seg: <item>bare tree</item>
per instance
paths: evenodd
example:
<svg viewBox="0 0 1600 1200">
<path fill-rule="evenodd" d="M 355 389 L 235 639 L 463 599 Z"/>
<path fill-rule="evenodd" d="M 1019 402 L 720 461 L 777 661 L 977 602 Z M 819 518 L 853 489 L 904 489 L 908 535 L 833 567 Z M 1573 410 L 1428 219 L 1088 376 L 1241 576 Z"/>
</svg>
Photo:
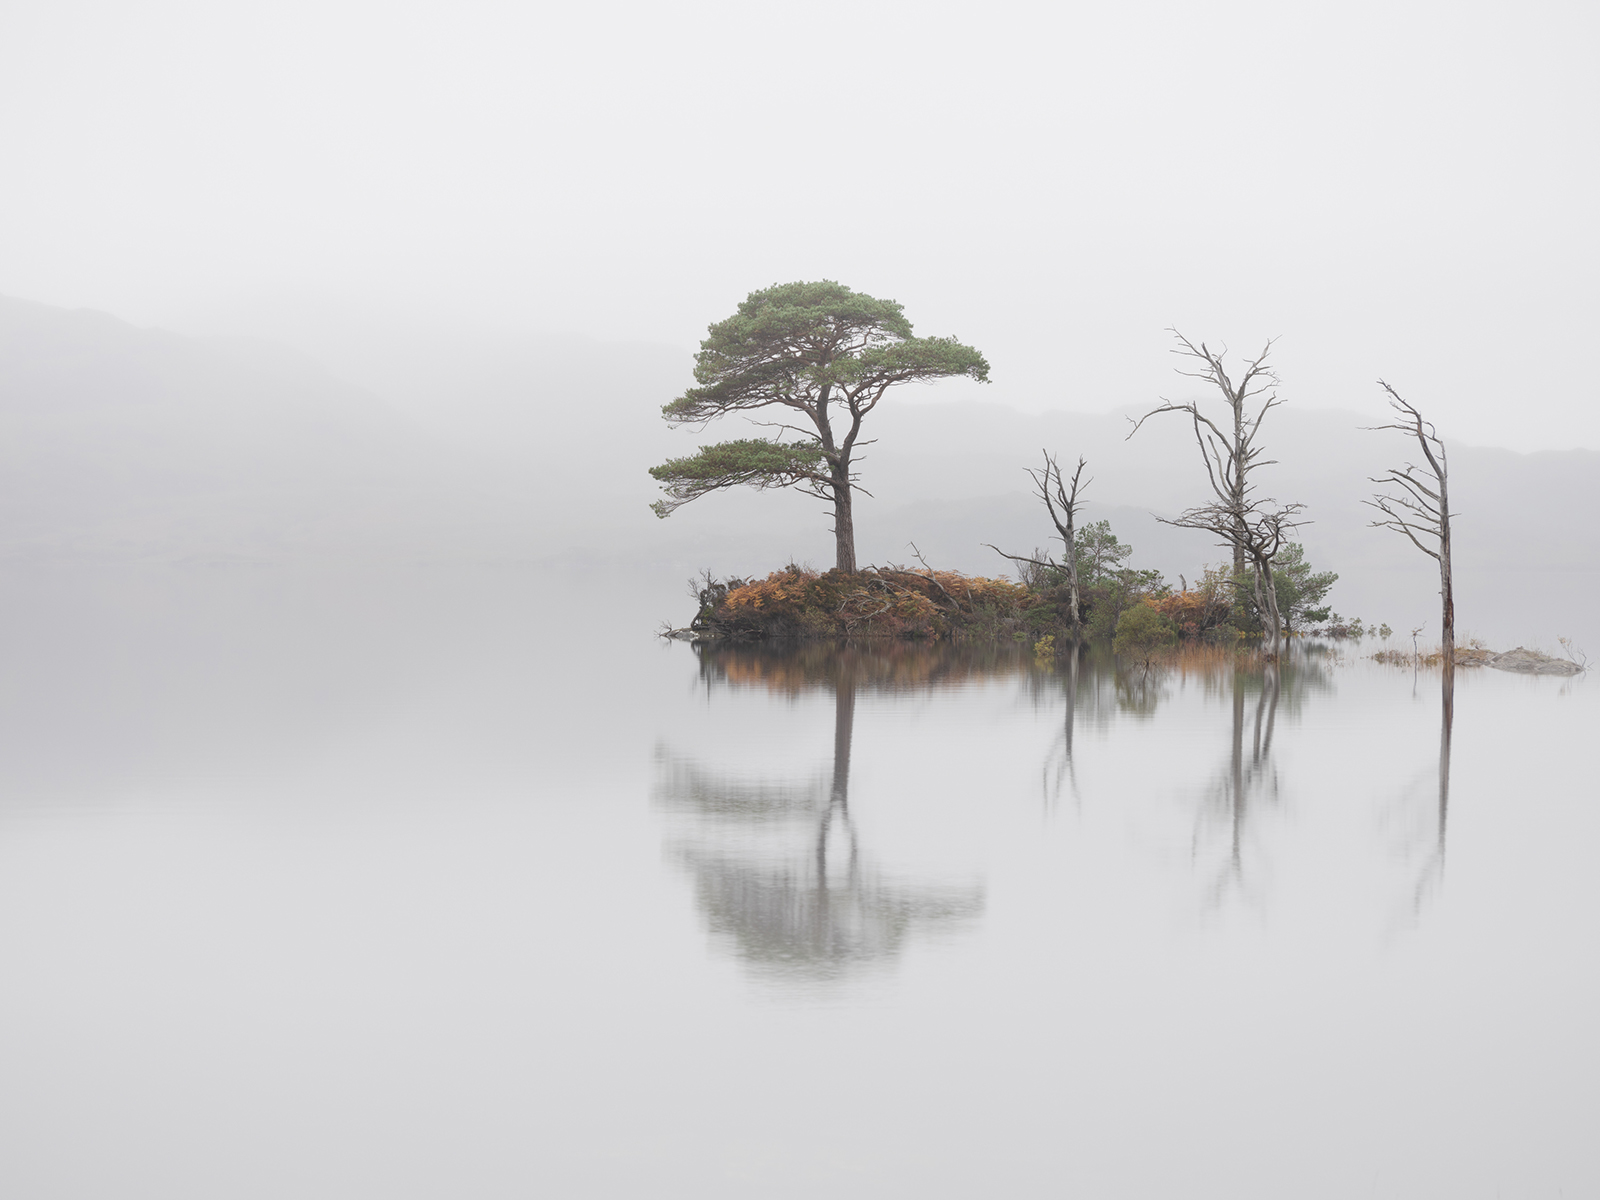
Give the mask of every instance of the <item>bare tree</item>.
<svg viewBox="0 0 1600 1200">
<path fill-rule="evenodd" d="M 1008 559 L 1038 568 L 1063 570 L 1067 577 L 1069 596 L 1069 619 L 1075 633 L 1080 627 L 1080 583 L 1075 544 L 1075 525 L 1081 493 L 1093 481 L 1080 479 L 1087 462 L 1080 456 L 1074 475 L 1067 481 L 1056 458 L 1047 450 L 1042 450 L 1044 465 L 1041 469 L 1027 468 L 1028 473 L 1034 480 L 1038 494 L 1045 504 L 1064 546 L 1063 560 L 1059 565 L 1048 559 L 1011 555 L 990 544 L 984 544 Z"/>
<path fill-rule="evenodd" d="M 1211 485 L 1219 500 L 1241 514 L 1245 510 L 1252 485 L 1250 474 L 1255 467 L 1270 465 L 1276 460 L 1261 460 L 1257 438 L 1262 420 L 1269 410 L 1283 403 L 1277 395 L 1278 377 L 1267 363 L 1273 343 L 1269 340 L 1255 359 L 1245 361 L 1245 371 L 1236 383 L 1225 368 L 1226 347 L 1213 352 L 1205 342 L 1196 345 L 1175 329 L 1170 330 L 1181 344 L 1171 352 L 1201 364 L 1195 369 L 1178 368 L 1180 374 L 1208 382 L 1221 392 L 1229 412 L 1220 425 L 1202 413 L 1196 403 L 1177 404 L 1167 400 L 1135 422 L 1130 439 L 1149 417 L 1170 411 L 1189 414 Z M 1248 556 L 1240 536 L 1230 536 L 1227 541 L 1232 547 L 1235 576 L 1243 574 Z M 1242 535 L 1242 528 L 1237 526 L 1234 533 Z"/>
<path fill-rule="evenodd" d="M 1176 330 L 1172 331 L 1181 345 L 1172 352 L 1201 364 L 1194 370 L 1179 368 L 1181 374 L 1209 382 L 1221 392 L 1229 412 L 1220 424 L 1201 412 L 1198 404 L 1165 402 L 1135 422 L 1130 439 L 1150 417 L 1163 412 L 1181 412 L 1189 415 L 1214 498 L 1212 502 L 1189 509 L 1165 524 L 1211 532 L 1232 551 L 1235 586 L 1249 568 L 1256 605 L 1266 628 L 1268 657 L 1277 658 L 1283 629 L 1271 567 L 1289 532 L 1304 523 L 1293 518 L 1304 509 L 1300 504 L 1279 505 L 1275 500 L 1254 497 L 1253 469 L 1275 462 L 1261 458 L 1263 451 L 1257 440 L 1263 418 L 1283 402 L 1277 394 L 1278 376 L 1267 364 L 1273 343 L 1269 341 L 1255 359 L 1245 361 L 1245 371 L 1236 383 L 1229 374 L 1224 363 L 1226 348 L 1213 352 L 1205 342 L 1197 345 Z"/>
<path fill-rule="evenodd" d="M 1371 523 L 1372 527 L 1392 529 L 1407 536 L 1417 548 L 1437 561 L 1440 573 L 1442 657 L 1446 680 L 1452 680 L 1455 662 L 1454 637 L 1454 614 L 1447 454 L 1433 424 L 1424 420 L 1419 411 L 1382 380 L 1378 380 L 1400 420 L 1392 424 L 1370 428 L 1377 430 L 1396 430 L 1415 437 L 1427 466 L 1406 463 L 1403 467 L 1390 469 L 1385 476 L 1372 478 L 1372 482 L 1392 487 L 1394 491 L 1377 493 L 1367 504 L 1378 509 L 1384 517 Z"/>
<path fill-rule="evenodd" d="M 1249 566 L 1254 599 L 1264 625 L 1266 656 L 1274 661 L 1279 655 L 1283 634 L 1282 618 L 1278 605 L 1273 563 L 1292 530 L 1306 523 L 1293 519 L 1305 507 L 1299 504 L 1279 505 L 1273 500 L 1248 501 L 1241 507 L 1221 499 L 1213 503 L 1192 508 L 1163 523 L 1212 533 L 1242 556 Z M 1235 577 L 1245 574 L 1241 568 Z"/>
</svg>

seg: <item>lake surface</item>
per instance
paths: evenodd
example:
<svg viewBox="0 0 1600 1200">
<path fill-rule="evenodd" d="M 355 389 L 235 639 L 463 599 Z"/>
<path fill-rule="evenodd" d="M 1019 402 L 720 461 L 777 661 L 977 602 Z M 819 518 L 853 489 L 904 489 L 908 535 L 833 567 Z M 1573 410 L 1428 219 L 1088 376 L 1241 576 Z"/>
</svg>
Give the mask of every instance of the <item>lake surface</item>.
<svg viewBox="0 0 1600 1200">
<path fill-rule="evenodd" d="M 1218 655 L 1148 672 L 1097 653 L 1039 663 L 1026 646 L 707 649 L 653 638 L 654 617 L 681 616 L 686 601 L 531 571 L 344 573 L 235 568 L 37 568 L 4 582 L 3 787 L 0 804 L 0 1194 L 22 1197 L 589 1196 L 1575 1197 L 1600 1193 L 1599 794 L 1591 752 L 1600 711 L 1593 680 L 1460 673 L 1443 782 L 1439 679 L 1371 662 L 1374 644 L 1302 645 L 1275 679 Z"/>
</svg>

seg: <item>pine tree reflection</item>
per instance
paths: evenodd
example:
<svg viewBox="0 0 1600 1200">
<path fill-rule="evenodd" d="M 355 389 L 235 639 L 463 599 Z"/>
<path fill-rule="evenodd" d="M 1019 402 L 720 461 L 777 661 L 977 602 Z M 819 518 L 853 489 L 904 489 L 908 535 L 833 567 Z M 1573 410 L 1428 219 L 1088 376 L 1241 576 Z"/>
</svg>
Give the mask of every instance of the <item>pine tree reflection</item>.
<svg viewBox="0 0 1600 1200">
<path fill-rule="evenodd" d="M 794 695 L 826 688 L 835 696 L 832 770 L 807 781 L 774 783 L 741 780 L 662 753 L 656 799 L 659 806 L 696 818 L 691 835 L 680 838 L 674 854 L 694 875 L 698 902 L 712 932 L 726 938 L 746 964 L 760 971 L 810 979 L 837 979 L 871 964 L 893 960 L 915 929 L 954 925 L 980 915 L 985 901 L 982 888 L 919 885 L 880 877 L 862 852 L 850 807 L 850 770 L 857 693 L 861 691 L 927 688 L 983 668 L 982 656 L 931 647 L 696 647 L 707 686 L 757 686 Z"/>
</svg>

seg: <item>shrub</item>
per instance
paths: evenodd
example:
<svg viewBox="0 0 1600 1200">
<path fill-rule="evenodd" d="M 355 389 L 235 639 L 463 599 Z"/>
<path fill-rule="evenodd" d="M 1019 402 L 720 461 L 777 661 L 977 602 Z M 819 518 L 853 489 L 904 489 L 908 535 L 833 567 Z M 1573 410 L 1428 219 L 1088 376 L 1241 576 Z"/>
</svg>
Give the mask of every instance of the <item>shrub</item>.
<svg viewBox="0 0 1600 1200">
<path fill-rule="evenodd" d="M 1186 587 L 1181 591 L 1155 595 L 1150 601 L 1159 612 L 1173 621 L 1181 637 L 1191 639 L 1206 636 L 1210 630 L 1229 621 L 1234 609 L 1236 590 L 1226 570 L 1221 567 L 1208 567 L 1193 588 Z"/>
<path fill-rule="evenodd" d="M 1118 620 L 1112 649 L 1115 654 L 1148 658 L 1155 650 L 1176 644 L 1178 636 L 1177 625 L 1148 602 L 1142 602 L 1127 609 Z"/>
<path fill-rule="evenodd" d="M 792 564 L 759 580 L 732 580 L 696 589 L 702 607 L 694 628 L 733 639 L 839 637 L 940 638 L 958 633 L 988 635 L 1014 628 L 1024 608 L 1037 605 L 1038 598 L 1026 588 L 1007 580 L 968 576 L 946 571 L 919 572 L 897 567 L 874 568 L 853 574 L 830 570 L 822 573 Z"/>
</svg>

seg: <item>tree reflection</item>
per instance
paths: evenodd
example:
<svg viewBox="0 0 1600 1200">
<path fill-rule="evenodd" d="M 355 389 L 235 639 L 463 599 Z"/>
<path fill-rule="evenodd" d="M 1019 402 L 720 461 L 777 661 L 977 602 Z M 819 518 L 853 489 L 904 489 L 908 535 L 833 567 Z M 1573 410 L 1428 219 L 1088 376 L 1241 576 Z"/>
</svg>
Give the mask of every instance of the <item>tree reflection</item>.
<svg viewBox="0 0 1600 1200">
<path fill-rule="evenodd" d="M 1404 822 L 1409 831 L 1399 847 L 1402 859 L 1413 862 L 1415 875 L 1406 900 L 1407 915 L 1413 919 L 1419 916 L 1426 898 L 1442 881 L 1445 863 L 1448 821 L 1454 706 L 1454 671 L 1442 672 L 1439 726 L 1439 745 L 1436 769 L 1429 772 L 1423 787 L 1426 799 L 1424 815 L 1411 817 Z M 1400 802 L 1405 808 L 1416 804 L 1416 790 L 1409 790 L 1409 799 L 1403 795 Z"/>
<path fill-rule="evenodd" d="M 673 847 L 674 856 L 693 874 L 699 906 L 712 932 L 728 940 L 740 958 L 759 971 L 828 980 L 897 956 L 913 930 L 951 926 L 980 915 L 985 900 L 981 887 L 937 887 L 887 879 L 869 866 L 850 808 L 850 772 L 857 694 L 866 690 L 933 686 L 994 664 L 931 647 L 889 646 L 868 648 L 829 645 L 780 648 L 696 646 L 707 687 L 755 686 L 790 694 L 829 689 L 835 697 L 832 766 L 807 780 L 764 782 L 710 770 L 662 751 L 656 804 L 692 819 L 692 827 Z"/>
<path fill-rule="evenodd" d="M 1047 809 L 1058 803 L 1064 783 L 1070 786 L 1075 803 L 1081 802 L 1077 781 L 1074 753 L 1074 738 L 1078 707 L 1083 653 L 1086 648 L 1082 643 L 1074 642 L 1069 645 L 1061 681 L 1065 700 L 1062 731 L 1046 759 L 1043 770 L 1044 786 Z"/>
<path fill-rule="evenodd" d="M 1219 907 L 1231 892 L 1245 892 L 1245 857 L 1252 819 L 1260 806 L 1277 803 L 1280 796 L 1278 772 L 1272 758 L 1272 744 L 1282 685 L 1278 664 L 1267 660 L 1253 673 L 1239 663 L 1231 673 L 1231 733 L 1228 760 L 1206 792 L 1194 833 L 1194 858 L 1210 881 L 1204 890 L 1208 903 Z M 1247 691 L 1256 689 L 1256 704 L 1247 706 Z M 1248 723 L 1251 735 L 1247 754 L 1245 733 Z M 1247 722 L 1246 707 L 1253 707 L 1253 718 Z M 1214 835 L 1220 828 L 1226 835 L 1219 839 Z"/>
</svg>

